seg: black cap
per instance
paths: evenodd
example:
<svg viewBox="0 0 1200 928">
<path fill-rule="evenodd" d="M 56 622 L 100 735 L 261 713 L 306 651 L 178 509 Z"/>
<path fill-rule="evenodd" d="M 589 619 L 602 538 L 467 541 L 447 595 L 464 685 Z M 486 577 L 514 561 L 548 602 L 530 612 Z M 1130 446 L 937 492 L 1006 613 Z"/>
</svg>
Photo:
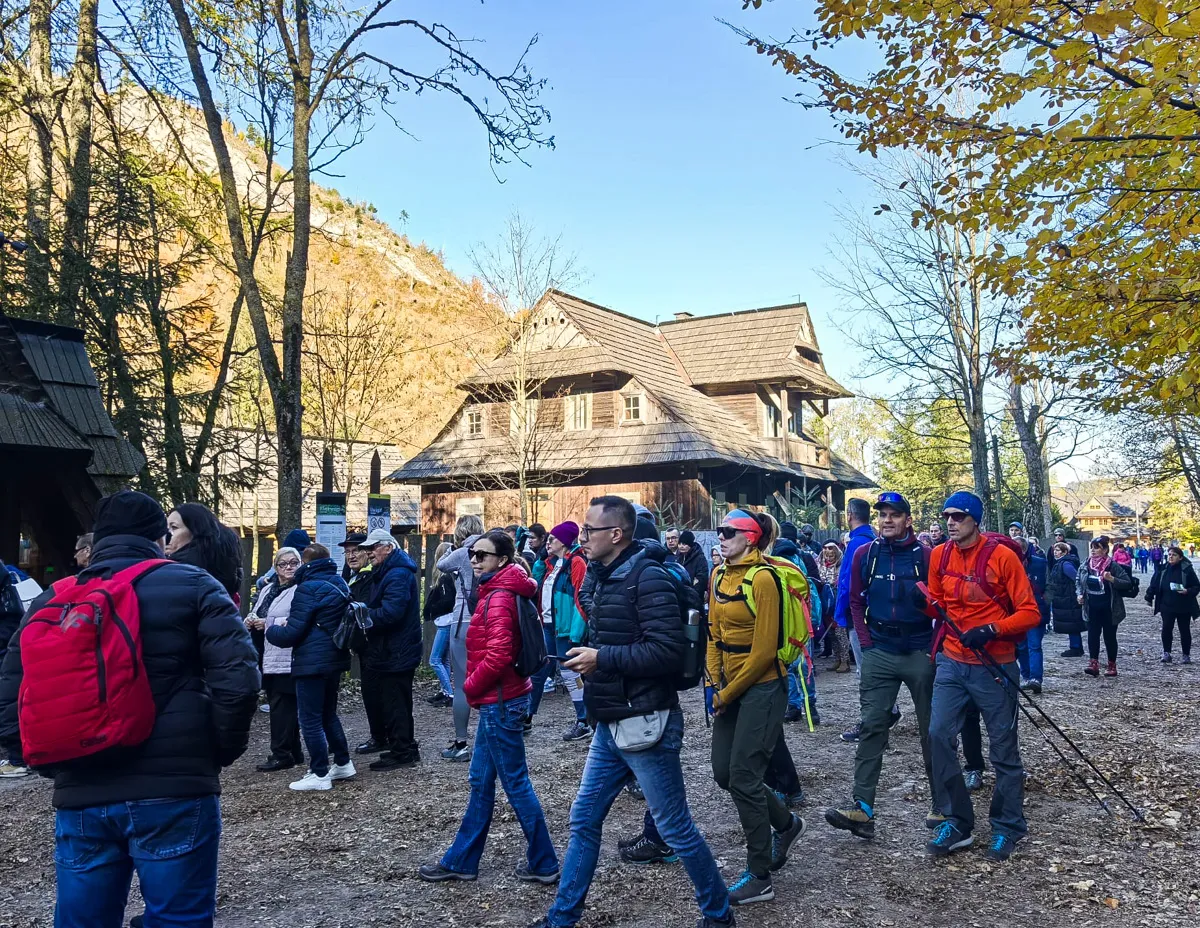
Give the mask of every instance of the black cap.
<svg viewBox="0 0 1200 928">
<path fill-rule="evenodd" d="M 364 533 L 353 532 L 348 534 L 342 542 L 337 545 L 340 547 L 345 547 L 349 545 L 361 545 L 367 540 L 367 535 Z"/>
<path fill-rule="evenodd" d="M 878 510 L 886 506 L 904 514 L 911 515 L 911 506 L 902 494 L 894 491 L 886 491 L 879 494 L 877 500 L 873 505 L 874 510 Z"/>
</svg>

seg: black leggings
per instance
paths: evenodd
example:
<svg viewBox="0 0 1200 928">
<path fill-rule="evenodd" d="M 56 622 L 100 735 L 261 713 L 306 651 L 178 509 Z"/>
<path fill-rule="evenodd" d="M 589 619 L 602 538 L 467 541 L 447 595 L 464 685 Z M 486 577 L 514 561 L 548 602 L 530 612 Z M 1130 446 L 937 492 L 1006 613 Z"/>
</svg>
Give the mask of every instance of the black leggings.
<svg viewBox="0 0 1200 928">
<path fill-rule="evenodd" d="M 1191 645 L 1191 632 L 1190 627 L 1191 617 L 1186 615 L 1177 615 L 1162 613 L 1162 644 L 1164 652 L 1171 653 L 1173 638 L 1173 629 L 1176 622 L 1178 623 L 1181 648 L 1183 655 L 1190 655 Z"/>
<path fill-rule="evenodd" d="M 1099 659 L 1101 634 L 1103 637 L 1109 663 L 1115 663 L 1117 656 L 1117 627 L 1110 621 L 1103 621 L 1089 620 L 1088 627 L 1088 638 L 1089 658 L 1094 661 Z"/>
</svg>

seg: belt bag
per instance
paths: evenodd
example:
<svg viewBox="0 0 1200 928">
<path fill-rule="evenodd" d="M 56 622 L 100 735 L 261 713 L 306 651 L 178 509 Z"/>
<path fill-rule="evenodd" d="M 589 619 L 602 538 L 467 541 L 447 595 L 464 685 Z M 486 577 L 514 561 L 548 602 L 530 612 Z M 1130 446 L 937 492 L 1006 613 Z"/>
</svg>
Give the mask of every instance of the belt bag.
<svg viewBox="0 0 1200 928">
<path fill-rule="evenodd" d="M 645 715 L 641 715 L 607 723 L 616 747 L 623 752 L 638 752 L 652 748 L 662 739 L 669 716 L 670 710 L 664 709 Z"/>
</svg>

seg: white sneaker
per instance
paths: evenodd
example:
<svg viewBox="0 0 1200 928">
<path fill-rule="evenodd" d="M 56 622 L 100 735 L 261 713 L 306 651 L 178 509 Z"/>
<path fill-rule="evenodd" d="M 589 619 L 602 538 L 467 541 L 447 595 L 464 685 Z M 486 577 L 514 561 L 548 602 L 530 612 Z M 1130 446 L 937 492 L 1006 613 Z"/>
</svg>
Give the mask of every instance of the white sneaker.
<svg viewBox="0 0 1200 928">
<path fill-rule="evenodd" d="M 17 766 L 8 761 L 4 761 L 0 766 L 0 778 L 17 778 L 29 776 L 31 772 L 26 766 Z"/>
<path fill-rule="evenodd" d="M 332 781 L 348 779 L 352 778 L 356 776 L 356 769 L 352 760 L 343 765 L 332 764 L 329 771 L 329 779 Z"/>
<path fill-rule="evenodd" d="M 319 776 L 312 772 L 308 772 L 302 779 L 289 784 L 289 789 L 297 791 L 323 791 L 332 789 L 332 781 L 329 775 L 323 777 Z"/>
</svg>

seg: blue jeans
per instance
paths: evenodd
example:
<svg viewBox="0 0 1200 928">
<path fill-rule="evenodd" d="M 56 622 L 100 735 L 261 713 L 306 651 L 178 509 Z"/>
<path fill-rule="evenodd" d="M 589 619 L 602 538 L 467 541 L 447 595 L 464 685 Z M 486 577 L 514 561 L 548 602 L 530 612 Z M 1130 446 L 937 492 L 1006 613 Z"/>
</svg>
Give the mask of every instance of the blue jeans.
<svg viewBox="0 0 1200 928">
<path fill-rule="evenodd" d="M 443 694 L 452 698 L 453 694 L 451 671 L 449 662 L 450 626 L 437 627 L 429 658 L 429 664 L 438 679 Z"/>
<path fill-rule="evenodd" d="M 342 765 L 350 762 L 349 746 L 337 712 L 337 700 L 341 673 L 324 676 L 299 676 L 294 678 L 296 688 L 297 710 L 301 730 L 310 758 L 310 771 L 321 777 L 329 773 L 329 754 L 332 749 L 335 764 Z"/>
<path fill-rule="evenodd" d="M 1022 678 L 1042 682 L 1044 669 L 1043 640 L 1046 626 L 1040 624 L 1028 631 L 1025 639 L 1018 644 L 1017 654 L 1020 671 Z"/>
<path fill-rule="evenodd" d="M 543 696 L 545 682 L 553 676 L 557 665 L 555 661 L 548 660 L 541 670 L 531 677 L 532 689 L 528 715 L 533 716 L 537 714 Z M 553 626 L 543 624 L 543 632 L 547 653 L 552 654 L 556 653 L 556 640 Z"/>
<path fill-rule="evenodd" d="M 56 813 L 55 853 L 57 892 L 54 928 L 122 928 L 133 871 L 137 872 L 145 905 L 146 924 L 155 928 L 169 924 L 173 928 L 210 928 L 214 923 L 221 816 L 218 796 L 187 799 L 162 799 L 124 802 Z"/>
<path fill-rule="evenodd" d="M 524 696 L 502 702 L 479 707 L 476 738 L 469 773 L 471 790 L 467 807 L 453 843 L 441 859 L 441 866 L 457 873 L 477 874 L 495 808 L 495 782 L 498 776 L 527 841 L 527 862 L 531 873 L 547 875 L 558 871 L 559 865 L 542 810 L 529 777 L 523 738 L 523 719 L 529 709 L 529 696 Z"/>
<path fill-rule="evenodd" d="M 598 860 L 603 822 L 617 796 L 630 780 L 636 778 L 664 842 L 679 855 L 695 888 L 697 904 L 704 916 L 723 921 L 730 912 L 728 891 L 711 852 L 697 829 L 688 808 L 680 760 L 684 726 L 682 712 L 677 709 L 672 711 L 663 736 L 657 745 L 645 751 L 625 753 L 616 748 L 607 724 L 597 724 L 570 818 L 570 838 L 556 897 L 547 917 L 553 928 L 574 927 L 580 918 Z"/>
<path fill-rule="evenodd" d="M 1069 644 L 1069 648 L 1079 650 L 1083 650 L 1082 632 L 1068 633 Z"/>
</svg>

